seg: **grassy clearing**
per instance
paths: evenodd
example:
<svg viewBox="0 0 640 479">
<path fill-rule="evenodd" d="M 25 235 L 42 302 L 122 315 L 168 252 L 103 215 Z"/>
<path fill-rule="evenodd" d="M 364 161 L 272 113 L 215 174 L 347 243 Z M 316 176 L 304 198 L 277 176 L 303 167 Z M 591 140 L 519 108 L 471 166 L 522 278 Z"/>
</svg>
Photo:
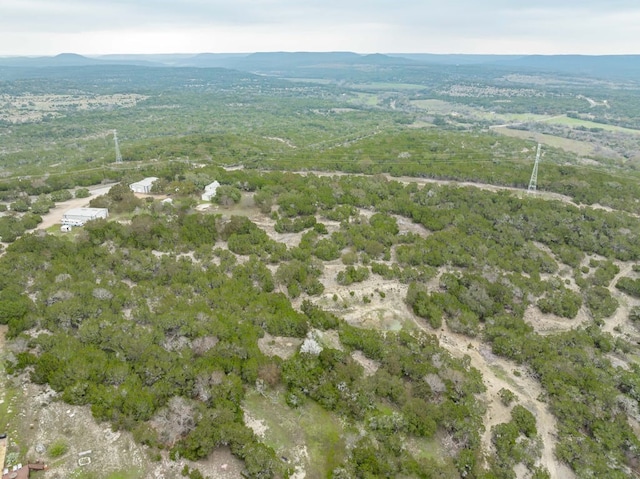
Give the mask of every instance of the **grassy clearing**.
<svg viewBox="0 0 640 479">
<path fill-rule="evenodd" d="M 579 127 L 599 129 L 612 132 L 618 132 L 636 135 L 640 135 L 640 130 L 637 130 L 601 123 L 575 118 L 572 118 L 565 116 L 555 117 L 547 121 L 548 123 L 569 126 L 573 128 Z"/>
<path fill-rule="evenodd" d="M 267 427 L 263 441 L 275 450 L 279 456 L 285 457 L 294 465 L 299 464 L 305 468 L 306 477 L 310 479 L 324 478 L 343 461 L 346 453 L 343 428 L 336 417 L 316 404 L 310 401 L 298 409 L 292 409 L 284 402 L 284 393 L 278 392 L 267 398 L 253 391 L 245 397 L 244 406 L 251 416 L 264 422 Z"/>
<path fill-rule="evenodd" d="M 436 126 L 431 123 L 430 123 L 423 121 L 415 121 L 415 122 L 407 126 L 410 128 L 433 128 Z"/>
<path fill-rule="evenodd" d="M 499 379 L 507 383 L 516 390 L 518 387 L 517 383 L 513 380 L 509 374 L 499 365 L 490 365 L 489 367 L 495 376 Z"/>
<path fill-rule="evenodd" d="M 351 103 L 359 105 L 370 106 L 377 106 L 380 100 L 378 95 L 369 93 L 356 92 L 356 98 L 351 101 Z"/>
<path fill-rule="evenodd" d="M 411 84 L 397 83 L 375 82 L 369 83 L 360 83 L 351 85 L 351 87 L 355 89 L 374 90 L 397 91 L 405 91 L 422 90 L 426 88 L 424 85 Z"/>
<path fill-rule="evenodd" d="M 412 437 L 405 438 L 405 445 L 408 451 L 417 459 L 427 459 L 440 461 L 446 454 L 440 443 L 437 439 L 431 439 Z"/>
<path fill-rule="evenodd" d="M 485 112 L 478 109 L 477 113 L 479 117 L 486 120 L 490 120 L 503 123 L 514 123 L 537 122 L 551 120 L 553 117 L 549 115 L 544 115 L 528 113 L 509 113 L 497 114 L 494 112 Z"/>
<path fill-rule="evenodd" d="M 497 113 L 466 105 L 458 104 L 436 99 L 428 99 L 426 100 L 415 100 L 411 102 L 412 105 L 433 114 L 449 115 L 454 113 L 474 119 L 506 124 L 511 123 L 519 123 L 545 121 L 552 118 L 552 116 L 529 113 Z"/>
<path fill-rule="evenodd" d="M 533 140 L 542 144 L 562 149 L 566 151 L 575 153 L 579 155 L 590 155 L 594 153 L 593 147 L 588 143 L 546 134 L 537 133 L 528 131 L 512 129 L 505 127 L 499 127 L 492 130 L 496 132 L 511 137 Z"/>
<path fill-rule="evenodd" d="M 334 80 L 326 79 L 314 78 L 292 77 L 286 77 L 282 79 L 292 82 L 297 83 L 311 83 L 315 84 L 328 85 L 334 83 Z"/>
<path fill-rule="evenodd" d="M 451 103 L 446 101 L 434 99 L 427 99 L 423 100 L 414 100 L 410 103 L 415 107 L 425 110 L 429 113 L 447 115 L 453 113 L 461 113 L 465 115 L 472 116 L 477 113 L 481 113 L 481 111 L 465 105 Z"/>
</svg>

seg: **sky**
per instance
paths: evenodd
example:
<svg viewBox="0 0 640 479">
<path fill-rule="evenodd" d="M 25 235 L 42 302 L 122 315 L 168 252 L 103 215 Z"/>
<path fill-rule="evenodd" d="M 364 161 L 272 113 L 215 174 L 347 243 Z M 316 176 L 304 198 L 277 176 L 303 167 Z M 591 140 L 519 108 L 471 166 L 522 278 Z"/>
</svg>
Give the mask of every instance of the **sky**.
<svg viewBox="0 0 640 479">
<path fill-rule="evenodd" d="M 52 55 L 69 52 L 88 55 L 120 53 L 216 53 L 274 51 L 350 51 L 362 53 L 585 54 L 640 54 L 640 1 L 634 0 L 237 0 L 0 0 L 0 55 Z"/>
</svg>

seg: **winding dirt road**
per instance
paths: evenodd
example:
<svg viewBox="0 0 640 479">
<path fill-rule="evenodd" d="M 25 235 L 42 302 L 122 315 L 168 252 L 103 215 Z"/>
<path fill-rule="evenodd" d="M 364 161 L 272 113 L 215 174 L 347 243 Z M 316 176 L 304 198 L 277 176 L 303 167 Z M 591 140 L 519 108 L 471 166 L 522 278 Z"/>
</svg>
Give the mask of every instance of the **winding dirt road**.
<svg viewBox="0 0 640 479">
<path fill-rule="evenodd" d="M 468 355 L 471 360 L 470 364 L 481 372 L 487 390 L 484 396 L 487 406 L 484 423 L 485 431 L 482 437 L 483 449 L 488 452 L 493 449 L 491 438 L 491 428 L 496 425 L 510 421 L 510 407 L 504 406 L 498 393 L 502 389 L 508 389 L 517 396 L 517 403 L 525 407 L 535 416 L 538 435 L 542 441 L 540 464 L 548 470 L 551 478 L 573 479 L 575 476 L 568 466 L 556 459 L 554 451 L 557 443 L 556 419 L 550 411 L 546 403 L 540 401 L 543 391 L 539 382 L 531 376 L 526 368 L 514 362 L 493 354 L 488 346 L 477 340 L 451 332 L 448 328 L 444 327 L 437 335 L 441 346 L 448 350 L 452 355 L 459 358 Z M 417 319 L 416 324 L 428 333 L 432 332 Z"/>
</svg>

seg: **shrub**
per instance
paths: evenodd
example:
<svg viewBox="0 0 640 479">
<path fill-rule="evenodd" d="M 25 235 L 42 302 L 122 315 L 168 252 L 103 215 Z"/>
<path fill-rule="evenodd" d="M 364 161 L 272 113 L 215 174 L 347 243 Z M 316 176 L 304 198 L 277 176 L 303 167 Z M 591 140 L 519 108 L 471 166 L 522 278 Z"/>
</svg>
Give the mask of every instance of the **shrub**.
<svg viewBox="0 0 640 479">
<path fill-rule="evenodd" d="M 524 407 L 520 405 L 516 405 L 512 410 L 511 414 L 512 418 L 512 422 L 516 425 L 519 431 L 527 437 L 531 438 L 537 434 L 536 421 L 534 415 L 528 410 Z"/>
<path fill-rule="evenodd" d="M 576 316 L 581 305 L 582 301 L 579 295 L 576 293 L 563 287 L 561 287 L 549 293 L 544 297 L 538 300 L 538 306 L 543 313 L 551 313 L 563 317 L 572 319 Z"/>
<path fill-rule="evenodd" d="M 218 187 L 216 191 L 216 195 L 214 199 L 215 202 L 223 206 L 230 206 L 239 202 L 241 198 L 241 191 L 237 188 L 227 185 L 223 185 Z"/>
<path fill-rule="evenodd" d="M 72 198 L 73 197 L 71 193 L 67 190 L 65 189 L 61 189 L 63 190 L 59 190 L 52 192 L 50 196 L 52 201 L 57 202 L 61 202 L 66 201 Z"/>
<path fill-rule="evenodd" d="M 515 400 L 517 400 L 517 396 L 510 390 L 505 388 L 503 388 L 498 391 L 498 395 L 500 396 L 501 401 L 505 406 L 509 406 Z"/>
<path fill-rule="evenodd" d="M 59 439 L 52 443 L 49 447 L 47 452 L 51 458 L 57 458 L 62 456 L 68 452 L 69 447 L 65 440 Z"/>
<path fill-rule="evenodd" d="M 608 317 L 614 314 L 617 309 L 619 304 L 617 300 L 613 298 L 607 288 L 600 286 L 596 286 L 589 289 L 586 293 L 586 303 L 591 312 L 594 319 L 600 319 Z"/>
<path fill-rule="evenodd" d="M 628 317 L 632 322 L 636 324 L 640 324 L 640 306 L 634 306 L 629 312 Z"/>
<path fill-rule="evenodd" d="M 21 212 L 25 212 L 29 210 L 29 203 L 23 199 L 19 199 L 10 205 L 12 211 Z"/>
<path fill-rule="evenodd" d="M 356 282 L 362 282 L 369 278 L 369 269 L 366 267 L 361 267 L 357 268 L 352 266 L 348 266 L 344 271 L 340 271 L 337 276 L 337 280 L 338 284 L 343 285 L 349 285 Z"/>
<path fill-rule="evenodd" d="M 640 279 L 635 280 L 628 277 L 623 277 L 619 279 L 616 285 L 616 288 L 633 297 L 640 298 Z"/>
<path fill-rule="evenodd" d="M 75 191 L 75 198 L 86 198 L 90 196 L 90 193 L 88 189 L 86 188 L 80 188 Z"/>
</svg>

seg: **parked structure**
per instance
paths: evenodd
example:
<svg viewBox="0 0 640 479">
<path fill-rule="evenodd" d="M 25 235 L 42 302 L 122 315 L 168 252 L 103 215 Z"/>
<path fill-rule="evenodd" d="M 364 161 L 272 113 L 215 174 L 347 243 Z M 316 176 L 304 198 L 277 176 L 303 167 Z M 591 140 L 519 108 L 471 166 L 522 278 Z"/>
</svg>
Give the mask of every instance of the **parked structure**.
<svg viewBox="0 0 640 479">
<path fill-rule="evenodd" d="M 205 190 L 201 197 L 203 201 L 211 201 L 212 198 L 216 196 L 217 189 L 220 185 L 219 181 L 214 181 L 214 182 L 206 186 L 205 185 Z"/>
<path fill-rule="evenodd" d="M 148 177 L 138 182 L 129 185 L 131 190 L 136 193 L 140 193 L 147 194 L 151 192 L 152 185 L 159 179 L 156 177 Z"/>
<path fill-rule="evenodd" d="M 62 225 L 75 226 L 82 226 L 87 222 L 96 219 L 108 217 L 108 208 L 75 208 L 69 210 L 63 214 Z"/>
<path fill-rule="evenodd" d="M 25 465 L 19 464 L 10 468 L 5 468 L 3 471 L 2 479 L 29 479 L 31 471 L 39 471 L 46 470 L 49 468 L 43 463 L 36 463 Z"/>
</svg>

